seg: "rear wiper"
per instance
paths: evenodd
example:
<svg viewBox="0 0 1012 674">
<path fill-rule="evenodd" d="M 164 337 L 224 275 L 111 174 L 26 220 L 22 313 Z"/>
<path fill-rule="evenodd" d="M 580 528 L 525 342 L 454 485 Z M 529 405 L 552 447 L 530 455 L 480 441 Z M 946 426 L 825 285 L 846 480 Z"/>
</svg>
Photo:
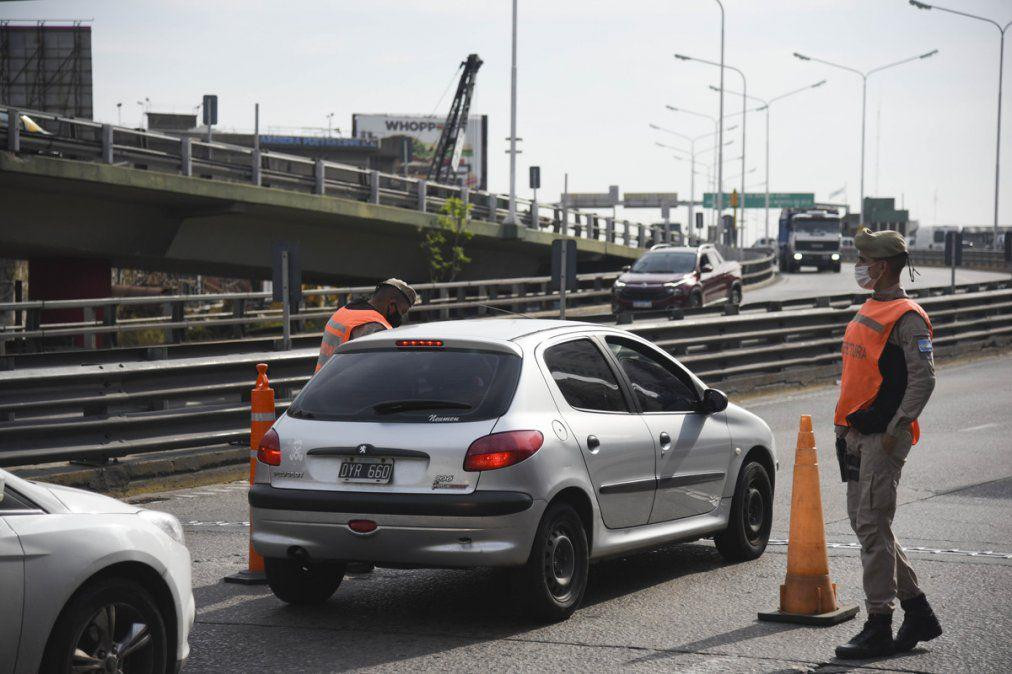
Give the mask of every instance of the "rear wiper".
<svg viewBox="0 0 1012 674">
<path fill-rule="evenodd" d="M 399 401 L 389 401 L 376 404 L 372 408 L 374 412 L 379 415 L 391 414 L 406 411 L 417 410 L 440 409 L 455 409 L 464 410 L 471 409 L 471 405 L 461 402 L 438 400 L 403 400 Z"/>
</svg>

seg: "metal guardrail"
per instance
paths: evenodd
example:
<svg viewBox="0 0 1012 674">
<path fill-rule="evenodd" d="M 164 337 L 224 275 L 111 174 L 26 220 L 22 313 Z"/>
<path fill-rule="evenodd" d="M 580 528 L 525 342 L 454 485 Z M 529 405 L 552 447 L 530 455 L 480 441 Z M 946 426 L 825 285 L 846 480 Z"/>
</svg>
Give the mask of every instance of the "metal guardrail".
<svg viewBox="0 0 1012 674">
<path fill-rule="evenodd" d="M 0 125 L 0 142 L 7 151 L 54 155 L 64 158 L 261 186 L 335 197 L 426 212 L 438 212 L 449 197 L 458 198 L 471 206 L 473 219 L 508 225 L 508 196 L 385 173 L 324 160 L 189 137 L 179 137 L 38 111 L 7 107 L 8 119 L 19 120 L 19 114 L 27 114 L 47 131 L 47 135 L 24 131 L 16 124 Z M 520 226 L 601 241 L 640 248 L 672 239 L 671 227 L 630 222 L 517 197 Z"/>
<path fill-rule="evenodd" d="M 271 306 L 271 292 L 176 295 L 11 302 L 0 304 L 0 312 L 14 312 L 15 325 L 0 327 L 0 354 L 46 350 L 47 339 L 83 337 L 85 348 L 95 348 L 101 334 L 114 346 L 124 334 L 154 330 L 163 333 L 163 344 L 177 344 L 192 340 L 192 335 L 202 331 L 220 340 L 228 333 L 238 339 L 256 331 L 260 334 L 281 334 L 282 308 Z M 422 301 L 411 310 L 411 320 L 415 322 L 493 315 L 503 313 L 524 313 L 550 310 L 558 305 L 558 293 L 549 290 L 550 277 L 525 277 L 414 285 Z M 352 298 L 370 293 L 375 286 L 310 289 L 303 291 L 304 301 L 292 317 L 297 333 L 313 325 L 321 326 L 333 312 Z M 567 304 L 571 306 L 606 303 L 611 294 L 610 285 L 620 272 L 578 274 L 578 286 L 567 294 Z M 776 273 L 771 255 L 742 260 L 744 285 L 765 281 Z M 82 309 L 85 317 L 79 322 L 43 323 L 44 311 Z M 117 317 L 121 307 L 148 307 L 160 312 L 158 316 L 125 319 Z M 322 304 L 325 299 L 332 299 L 333 303 Z"/>
<path fill-rule="evenodd" d="M 962 253 L 962 263 L 958 268 L 965 268 L 985 270 L 1003 270 L 1012 272 L 1012 261 L 1006 260 L 1002 250 L 983 250 L 965 249 Z M 938 250 L 930 250 L 910 249 L 910 255 L 914 266 L 946 267 L 944 260 L 944 251 Z M 858 258 L 855 249 L 845 249 L 843 253 L 843 259 L 851 263 Z"/>
<path fill-rule="evenodd" d="M 130 454 L 246 441 L 249 430 L 248 398 L 257 362 L 269 362 L 271 382 L 277 393 L 279 413 L 310 377 L 318 353 L 315 346 L 277 353 L 251 353 L 145 362 L 63 366 L 0 372 L 0 420 L 0 465 L 18 465 L 70 459 L 96 461 Z M 847 307 L 835 307 L 820 297 L 814 309 L 755 311 L 734 316 L 707 316 L 675 321 L 662 320 L 630 327 L 633 331 L 661 345 L 711 384 L 751 387 L 787 381 L 814 368 L 838 368 L 840 336 L 857 309 L 845 298 Z M 929 296 L 922 290 L 920 301 L 932 318 L 937 348 L 965 350 L 1012 342 L 1012 281 L 967 285 L 954 294 Z"/>
</svg>

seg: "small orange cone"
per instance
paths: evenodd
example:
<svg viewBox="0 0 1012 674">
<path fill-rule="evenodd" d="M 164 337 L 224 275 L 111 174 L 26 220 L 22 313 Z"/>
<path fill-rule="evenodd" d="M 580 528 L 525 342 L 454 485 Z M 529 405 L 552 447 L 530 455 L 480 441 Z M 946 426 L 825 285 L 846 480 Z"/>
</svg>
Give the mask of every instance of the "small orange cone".
<svg viewBox="0 0 1012 674">
<path fill-rule="evenodd" d="M 828 566 L 818 469 L 818 462 L 811 416 L 801 415 L 793 477 L 786 581 L 780 588 L 780 606 L 778 611 L 758 613 L 759 620 L 820 625 L 832 625 L 852 618 L 858 611 L 858 605 L 842 607 L 838 603 L 835 583 L 831 582 Z"/>
<path fill-rule="evenodd" d="M 254 388 L 251 392 L 250 470 L 249 479 L 250 485 L 254 484 L 258 448 L 263 437 L 271 427 L 276 418 L 274 390 L 270 388 L 267 373 L 268 365 L 260 362 L 257 366 L 258 376 Z M 266 583 L 263 558 L 254 550 L 252 542 L 252 518 L 250 518 L 250 534 L 248 552 L 248 569 L 223 578 L 227 582 L 250 585 Z"/>
</svg>

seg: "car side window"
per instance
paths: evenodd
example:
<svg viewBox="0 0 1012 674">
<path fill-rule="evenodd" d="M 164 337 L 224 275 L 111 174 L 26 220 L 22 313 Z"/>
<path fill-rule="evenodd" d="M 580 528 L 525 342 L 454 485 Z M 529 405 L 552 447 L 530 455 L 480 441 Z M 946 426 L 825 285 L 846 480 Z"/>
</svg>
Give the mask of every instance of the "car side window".
<svg viewBox="0 0 1012 674">
<path fill-rule="evenodd" d="M 607 343 L 623 371 L 629 379 L 635 396 L 644 412 L 670 412 L 695 411 L 698 401 L 696 389 L 675 372 L 669 363 L 665 363 L 648 349 L 630 340 L 608 337 Z"/>
<path fill-rule="evenodd" d="M 553 378 L 568 404 L 575 408 L 587 410 L 614 412 L 627 412 L 628 408 L 617 380 L 600 350 L 589 339 L 577 339 L 550 347 L 545 352 L 544 359 Z"/>
<path fill-rule="evenodd" d="M 711 263 L 715 266 L 719 265 L 724 261 L 718 250 L 714 250 L 707 254 L 711 257 Z"/>
<path fill-rule="evenodd" d="M 9 487 L 5 487 L 3 491 L 2 498 L 0 498 L 0 512 L 7 511 L 38 510 L 37 506 L 15 492 L 12 491 Z"/>
</svg>

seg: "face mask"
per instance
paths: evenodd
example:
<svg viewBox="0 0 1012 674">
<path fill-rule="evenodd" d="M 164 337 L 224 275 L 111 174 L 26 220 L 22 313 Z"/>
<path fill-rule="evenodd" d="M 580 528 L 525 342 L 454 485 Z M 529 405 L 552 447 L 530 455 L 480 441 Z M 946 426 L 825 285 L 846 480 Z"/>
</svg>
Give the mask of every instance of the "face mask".
<svg viewBox="0 0 1012 674">
<path fill-rule="evenodd" d="M 385 314 L 385 317 L 390 325 L 395 328 L 399 327 L 402 323 L 402 317 L 398 309 L 396 304 L 389 305 Z"/>
<path fill-rule="evenodd" d="M 860 287 L 866 289 L 873 289 L 878 280 L 878 277 L 872 277 L 870 270 L 870 265 L 857 263 L 855 266 L 855 280 Z"/>
</svg>

